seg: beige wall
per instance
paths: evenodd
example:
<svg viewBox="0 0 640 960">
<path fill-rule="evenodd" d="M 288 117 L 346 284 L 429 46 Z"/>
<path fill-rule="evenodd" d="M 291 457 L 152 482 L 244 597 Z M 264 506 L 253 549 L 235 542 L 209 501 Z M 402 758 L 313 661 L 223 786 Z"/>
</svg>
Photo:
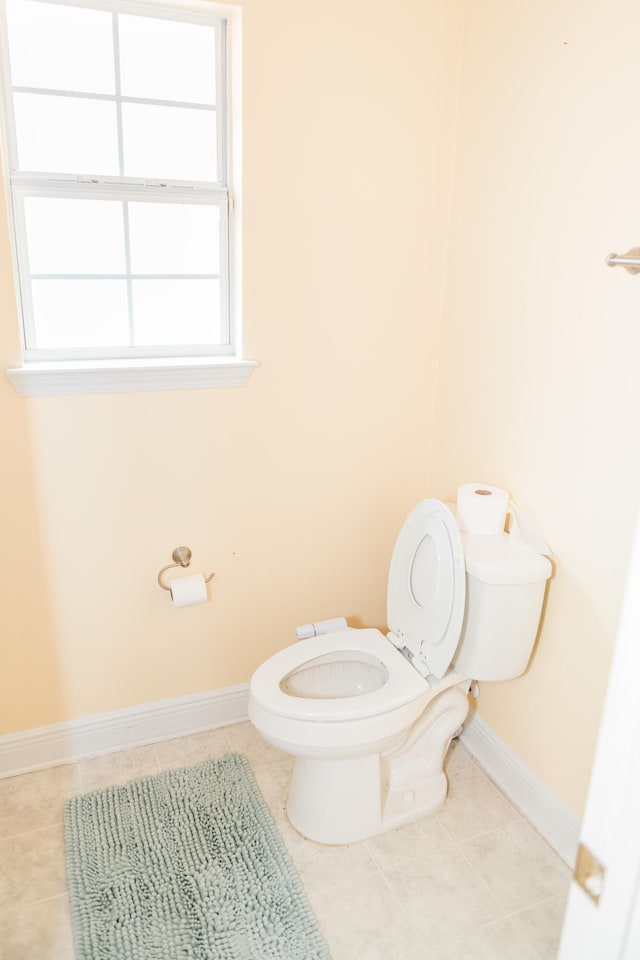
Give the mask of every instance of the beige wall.
<svg viewBox="0 0 640 960">
<path fill-rule="evenodd" d="M 350 1 L 248 0 L 244 3 L 244 296 L 247 354 L 263 363 L 244 389 L 20 399 L 4 377 L 0 380 L 3 466 L 0 477 L 2 664 L 0 671 L 0 733 L 247 681 L 257 663 L 292 639 L 296 623 L 343 613 L 366 624 L 384 624 L 387 563 L 403 514 L 425 493 L 430 466 L 437 352 L 459 63 L 462 3 L 434 0 Z M 209 604 L 176 611 L 156 583 L 157 572 L 183 542 L 193 549 L 193 570 L 216 570 Z M 0 237 L 0 366 L 20 361 L 5 232 Z"/>
<path fill-rule="evenodd" d="M 508 684 L 484 684 L 478 709 L 489 723 L 576 813 L 581 813 L 609 665 L 640 484 L 640 449 L 636 440 L 640 390 L 640 278 L 604 266 L 605 255 L 640 243 L 637 191 L 640 126 L 636 100 L 640 7 L 632 0 L 623 0 L 614 7 L 602 0 L 473 0 L 468 4 L 454 198 L 447 274 L 432 486 L 436 496 L 453 496 L 460 480 L 482 480 L 505 486 L 539 522 L 555 553 L 555 570 L 536 656 L 527 675 Z"/>
</svg>

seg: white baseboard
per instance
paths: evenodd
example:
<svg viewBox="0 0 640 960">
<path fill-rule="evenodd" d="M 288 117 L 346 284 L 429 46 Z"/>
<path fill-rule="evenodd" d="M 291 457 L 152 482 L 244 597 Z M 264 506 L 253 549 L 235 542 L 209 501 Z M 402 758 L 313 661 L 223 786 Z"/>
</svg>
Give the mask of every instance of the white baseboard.
<svg viewBox="0 0 640 960">
<path fill-rule="evenodd" d="M 501 790 L 526 817 L 564 861 L 573 869 L 579 841 L 580 821 L 566 806 L 515 753 L 511 748 L 506 745 L 479 715 L 475 714 L 465 725 L 461 740 Z"/>
<path fill-rule="evenodd" d="M 249 689 L 247 683 L 205 693 L 166 700 L 6 735 L 0 737 L 0 778 L 7 777 L 116 750 L 186 735 L 247 719 Z"/>
</svg>

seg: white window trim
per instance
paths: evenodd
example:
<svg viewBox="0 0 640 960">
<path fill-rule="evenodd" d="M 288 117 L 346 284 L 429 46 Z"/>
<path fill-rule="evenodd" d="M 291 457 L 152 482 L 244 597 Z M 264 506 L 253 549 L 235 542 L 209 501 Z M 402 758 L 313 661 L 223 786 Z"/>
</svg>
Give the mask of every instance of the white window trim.
<svg viewBox="0 0 640 960">
<path fill-rule="evenodd" d="M 57 395 L 195 389 L 244 386 L 253 370 L 258 365 L 258 361 L 227 357 L 214 357 L 200 358 L 188 357 L 184 358 L 158 358 L 153 360 L 109 361 L 30 362 L 19 367 L 6 369 L 7 374 L 18 394 L 27 397 Z"/>
<path fill-rule="evenodd" d="M 247 359 L 242 355 L 241 190 L 242 138 L 240 109 L 242 91 L 241 30 L 242 11 L 240 7 L 199 0 L 137 0 L 141 13 L 145 6 L 224 17 L 227 22 L 227 108 L 228 112 L 227 163 L 229 194 L 229 294 L 233 305 L 230 318 L 232 341 L 235 345 L 234 354 L 211 356 L 181 356 L 125 359 L 40 361 L 23 359 L 22 365 L 5 370 L 19 396 L 38 396 L 143 391 L 195 389 L 218 387 L 244 386 L 259 361 Z M 7 158 L 6 124 L 2 123 L 3 178 L 9 224 L 14 216 Z M 10 226 L 9 231 L 14 274 L 17 279 L 18 269 L 14 231 Z M 113 10 L 113 0 L 89 4 Z M 84 0 L 64 0 L 71 5 L 85 6 Z M 18 315 L 24 359 L 24 338 L 21 319 Z M 0 51 L 6 63 L 7 50 Z"/>
</svg>

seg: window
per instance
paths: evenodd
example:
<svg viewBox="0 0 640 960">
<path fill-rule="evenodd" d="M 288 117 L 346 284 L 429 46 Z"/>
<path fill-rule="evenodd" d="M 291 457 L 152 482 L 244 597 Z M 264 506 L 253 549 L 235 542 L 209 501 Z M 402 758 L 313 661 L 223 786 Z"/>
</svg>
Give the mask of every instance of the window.
<svg viewBox="0 0 640 960">
<path fill-rule="evenodd" d="M 180 360 L 184 371 L 186 358 L 238 358 L 237 304 L 233 302 L 238 264 L 233 262 L 231 209 L 227 17 L 211 14 L 212 4 L 201 2 L 169 7 L 107 0 L 6 0 L 6 158 L 9 174 L 25 364 L 67 362 L 100 362 L 112 369 L 127 362 Z"/>
</svg>

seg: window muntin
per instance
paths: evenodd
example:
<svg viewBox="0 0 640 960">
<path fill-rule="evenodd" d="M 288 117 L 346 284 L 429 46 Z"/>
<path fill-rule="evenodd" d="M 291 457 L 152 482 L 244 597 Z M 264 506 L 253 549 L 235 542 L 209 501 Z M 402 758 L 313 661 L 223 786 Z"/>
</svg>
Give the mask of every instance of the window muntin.
<svg viewBox="0 0 640 960">
<path fill-rule="evenodd" d="M 123 2 L 72 7 L 59 0 L 7 0 L 13 93 L 8 108 L 10 173 L 26 359 L 123 358 L 233 354 L 229 302 L 229 192 L 226 178 L 227 158 L 224 20 L 171 8 L 143 8 Z"/>
</svg>

